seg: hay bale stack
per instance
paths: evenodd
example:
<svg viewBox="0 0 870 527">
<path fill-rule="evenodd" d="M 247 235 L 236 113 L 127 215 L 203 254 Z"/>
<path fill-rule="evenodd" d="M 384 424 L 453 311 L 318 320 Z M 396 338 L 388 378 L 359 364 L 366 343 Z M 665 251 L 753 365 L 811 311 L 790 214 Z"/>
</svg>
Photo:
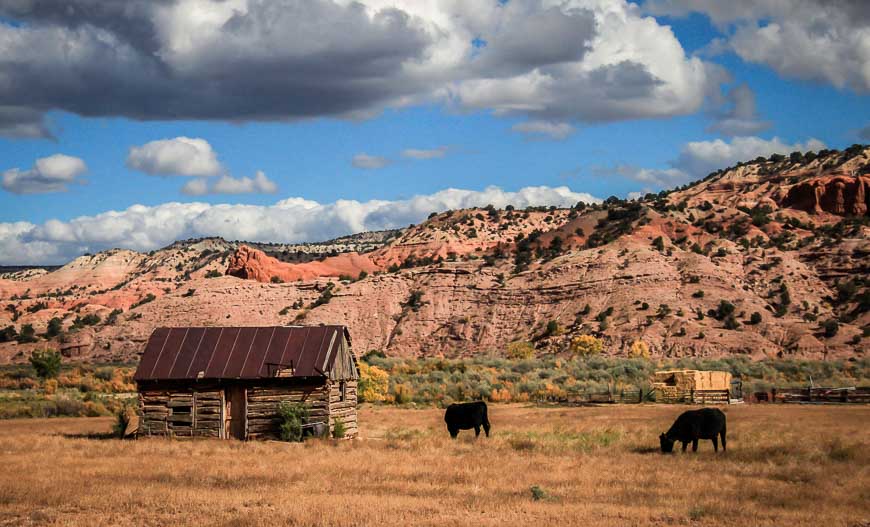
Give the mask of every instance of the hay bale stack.
<svg viewBox="0 0 870 527">
<path fill-rule="evenodd" d="M 703 396 L 702 400 L 718 400 L 722 398 L 717 396 L 723 394 L 726 401 L 731 381 L 731 373 L 722 371 L 674 370 L 655 372 L 652 381 L 652 385 L 656 395 L 656 401 L 664 403 L 683 403 L 696 401 L 699 394 Z"/>
</svg>

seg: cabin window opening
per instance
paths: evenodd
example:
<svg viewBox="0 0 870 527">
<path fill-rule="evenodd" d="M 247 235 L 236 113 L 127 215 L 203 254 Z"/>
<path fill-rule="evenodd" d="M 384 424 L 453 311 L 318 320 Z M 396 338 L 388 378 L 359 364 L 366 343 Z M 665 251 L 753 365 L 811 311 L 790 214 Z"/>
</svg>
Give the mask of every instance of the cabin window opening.
<svg viewBox="0 0 870 527">
<path fill-rule="evenodd" d="M 346 401 L 346 382 L 344 381 L 339 382 L 340 399 L 341 403 Z"/>
</svg>

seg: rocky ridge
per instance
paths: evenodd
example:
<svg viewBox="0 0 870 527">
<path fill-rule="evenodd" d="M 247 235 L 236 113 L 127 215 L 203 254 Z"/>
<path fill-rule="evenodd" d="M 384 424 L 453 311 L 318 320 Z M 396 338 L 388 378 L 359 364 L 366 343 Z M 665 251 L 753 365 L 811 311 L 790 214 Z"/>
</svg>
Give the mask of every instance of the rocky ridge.
<svg viewBox="0 0 870 527">
<path fill-rule="evenodd" d="M 576 337 L 589 335 L 602 340 L 607 354 L 628 355 L 641 340 L 654 356 L 718 356 L 737 353 L 758 357 L 862 357 L 868 351 L 868 278 L 870 247 L 867 206 L 870 148 L 856 148 L 758 159 L 721 171 L 693 184 L 633 201 L 610 198 L 602 204 L 579 204 L 571 209 L 498 210 L 490 208 L 440 212 L 392 237 L 385 244 L 363 253 L 352 251 L 295 263 L 283 261 L 254 247 L 212 239 L 183 242 L 149 254 L 118 250 L 78 258 L 57 271 L 0 279 L 0 296 L 6 308 L 0 316 L 0 327 L 31 325 L 41 334 L 53 317 L 62 320 L 62 335 L 33 343 L 0 342 L 0 361 L 24 361 L 32 348 L 49 346 L 86 360 L 135 360 L 152 328 L 162 325 L 348 324 L 358 353 L 379 349 L 391 355 L 466 356 L 482 353 L 503 354 L 509 342 L 530 342 L 538 353 L 571 353 Z M 88 314 L 100 317 L 96 324 L 81 323 Z"/>
</svg>

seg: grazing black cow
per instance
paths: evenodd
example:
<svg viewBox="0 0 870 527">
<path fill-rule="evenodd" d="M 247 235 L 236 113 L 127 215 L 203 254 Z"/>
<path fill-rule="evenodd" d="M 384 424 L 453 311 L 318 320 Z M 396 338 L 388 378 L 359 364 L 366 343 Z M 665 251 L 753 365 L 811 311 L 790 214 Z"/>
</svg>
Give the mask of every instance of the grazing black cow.
<svg viewBox="0 0 870 527">
<path fill-rule="evenodd" d="M 726 450 L 726 416 L 722 411 L 712 408 L 704 408 L 699 410 L 687 411 L 680 415 L 668 431 L 660 435 L 661 450 L 665 453 L 673 452 L 674 441 L 682 441 L 682 451 L 685 452 L 689 442 L 692 442 L 692 451 L 697 452 L 699 439 L 709 439 L 713 441 L 714 451 L 718 452 L 718 436 L 721 436 L 723 452 Z"/>
<path fill-rule="evenodd" d="M 480 429 L 482 426 L 486 435 L 489 438 L 490 424 L 487 414 L 487 406 L 485 402 L 480 401 L 465 403 L 458 403 L 449 405 L 446 410 L 444 419 L 451 437 L 455 440 L 460 430 L 474 429 L 477 438 L 480 433 Z"/>
</svg>

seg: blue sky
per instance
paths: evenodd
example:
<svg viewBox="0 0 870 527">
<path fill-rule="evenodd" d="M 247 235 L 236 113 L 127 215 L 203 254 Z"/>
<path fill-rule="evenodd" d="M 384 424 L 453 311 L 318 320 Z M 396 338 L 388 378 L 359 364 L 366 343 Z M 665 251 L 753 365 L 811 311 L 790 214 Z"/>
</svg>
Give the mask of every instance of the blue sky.
<svg viewBox="0 0 870 527">
<path fill-rule="evenodd" d="M 577 195 L 560 195 L 561 203 L 584 193 L 600 198 L 666 188 L 703 176 L 687 167 L 715 168 L 758 152 L 825 145 L 836 149 L 867 140 L 860 135 L 870 124 L 870 80 L 861 76 L 870 57 L 828 57 L 844 64 L 838 72 L 814 63 L 781 65 L 773 51 L 769 57 L 745 47 L 769 25 L 793 29 L 791 38 L 800 38 L 799 13 L 779 13 L 760 0 L 756 19 L 687 0 L 665 0 L 644 7 L 615 0 L 611 3 L 637 21 L 655 22 L 657 34 L 643 38 L 667 40 L 669 25 L 682 50 L 678 66 L 689 68 L 694 58 L 703 63 L 704 87 L 666 79 L 679 90 L 707 95 L 688 97 L 670 110 L 659 96 L 645 95 L 627 111 L 610 99 L 600 101 L 601 115 L 594 94 L 617 91 L 625 82 L 598 91 L 588 78 L 567 80 L 553 92 L 534 93 L 519 101 L 496 85 L 483 95 L 462 67 L 482 65 L 467 57 L 448 74 L 463 77 L 421 81 L 397 74 L 380 90 L 401 92 L 371 103 L 367 100 L 337 115 L 330 109 L 308 116 L 304 102 L 272 115 L 251 116 L 246 102 L 235 115 L 225 93 L 218 106 L 184 112 L 191 103 L 167 87 L 168 94 L 129 102 L 124 77 L 105 86 L 85 84 L 74 99 L 68 94 L 69 78 L 58 74 L 57 87 L 41 76 L 36 96 L 25 90 L 0 90 L 0 105 L 21 109 L 25 117 L 0 118 L 0 174 L 18 168 L 18 181 L 37 181 L 29 186 L 5 185 L 0 195 L 0 264 L 39 260 L 53 264 L 87 250 L 123 245 L 142 250 L 166 240 L 158 235 L 135 241 L 136 224 L 102 238 L 77 232 L 70 220 L 141 205 L 154 208 L 169 202 L 271 206 L 292 196 L 332 206 L 338 200 L 407 202 L 415 196 L 431 196 L 449 187 L 480 192 L 492 185 L 507 193 L 530 187 L 568 187 Z M 220 166 L 219 173 L 179 176 L 158 167 L 153 175 L 127 165 L 130 148 L 180 137 L 204 139 Z M 514 59 L 537 44 L 513 42 L 484 25 L 486 65 L 501 61 L 487 77 L 506 83 L 543 71 L 552 76 L 567 75 L 551 64 L 528 64 Z M 101 20 L 52 18 L 43 12 L 0 12 L 7 22 L 0 29 L 25 43 L 29 32 L 100 28 Z M 728 91 L 742 84 L 756 105 L 748 121 L 770 123 L 750 133 L 723 133 L 711 128 L 728 113 Z M 58 154 L 79 158 L 88 169 L 59 174 L 63 184 L 46 186 L 33 178 L 56 176 L 34 170 L 36 161 Z M 541 18 L 542 23 L 565 23 L 570 35 L 589 30 L 604 41 L 608 39 L 597 10 L 605 0 L 589 0 L 591 26 L 579 17 Z M 544 6 L 530 0 L 493 7 L 503 27 L 535 16 Z M 253 178 L 260 170 L 272 186 L 230 194 L 218 192 L 217 177 Z M 523 133 L 511 128 L 531 122 L 556 124 L 571 130 L 566 137 Z M 383 225 L 362 218 L 322 230 L 323 235 Z M 297 86 L 279 78 L 274 97 L 280 107 L 286 98 L 300 97 Z M 339 53 L 332 62 L 325 52 L 311 59 L 315 67 L 351 69 Z M 438 13 L 420 12 L 405 33 L 439 22 Z M 197 66 L 214 62 L 247 75 L 246 67 L 199 53 Z M 383 168 L 354 167 L 354 157 L 362 154 L 383 158 Z M 141 8 L 150 21 L 183 20 L 185 12 L 152 13 L 147 6 Z M 443 156 L 418 160 L 401 154 L 407 149 L 443 150 Z M 728 151 L 723 158 L 707 158 L 703 147 L 720 140 Z M 638 71 L 655 71 L 657 58 L 637 52 Z M 860 16 L 845 38 L 870 38 Z M 12 61 L 0 62 L 0 78 L 22 74 Z M 195 196 L 181 189 L 193 179 L 202 179 L 203 190 Z M 350 97 L 339 88 L 324 87 L 323 99 Z M 211 234 L 185 224 L 172 234 Z M 23 48 L 12 48 L 0 52 L 27 62 Z M 156 28 L 152 37 L 167 47 L 166 29 Z M 590 98 L 571 99 L 570 89 L 589 90 Z M 64 226 L 64 235 L 48 232 L 48 220 Z M 413 212 L 395 217 L 396 222 L 420 221 Z M 372 21 L 385 2 L 368 4 Z M 428 42 L 429 49 L 447 49 L 452 42 Z M 290 72 L 306 71 L 295 54 Z M 286 24 L 306 24 L 295 11 Z M 318 236 L 321 232 L 307 228 L 294 236 Z M 455 28 L 459 43 L 471 29 Z M 11 229 L 14 222 L 26 222 L 32 229 Z M 275 0 L 291 12 L 294 2 Z M 636 36 L 638 50 L 651 44 Z M 523 9 L 513 19 L 506 8 Z M 857 18 L 846 11 L 827 15 Z M 271 69 L 261 80 L 266 91 Z M 140 45 L 118 41 L 117 48 Z M 511 79 L 499 77 L 507 67 Z M 130 72 L 129 83 L 141 82 Z M 830 53 L 846 53 L 835 45 Z M 419 44 L 408 36 L 410 48 Z"/>
</svg>

